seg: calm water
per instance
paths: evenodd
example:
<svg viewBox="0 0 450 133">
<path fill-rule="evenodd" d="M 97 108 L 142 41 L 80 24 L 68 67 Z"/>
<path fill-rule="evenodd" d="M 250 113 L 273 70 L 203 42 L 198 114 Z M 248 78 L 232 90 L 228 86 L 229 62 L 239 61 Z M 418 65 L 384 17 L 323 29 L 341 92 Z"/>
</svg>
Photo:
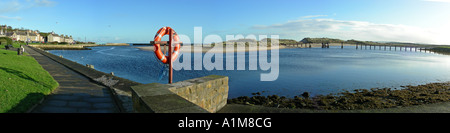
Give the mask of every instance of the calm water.
<svg viewBox="0 0 450 133">
<path fill-rule="evenodd" d="M 263 95 L 270 95 L 274 94 L 291 97 L 298 95 L 306 91 L 311 92 L 313 95 L 335 93 L 345 90 L 351 90 L 363 88 L 387 87 L 398 88 L 403 85 L 416 85 L 434 82 L 450 81 L 450 56 L 420 52 L 400 51 L 393 51 L 375 50 L 356 50 L 355 47 L 349 46 L 342 49 L 339 47 L 331 47 L 328 49 L 317 48 L 305 49 L 280 49 L 279 54 L 280 68 L 278 80 L 267 82 L 260 81 L 260 74 L 270 72 L 261 70 L 255 71 L 248 70 L 248 52 L 246 62 L 247 69 L 239 71 L 228 71 L 186 70 L 174 71 L 174 82 L 213 74 L 229 76 L 229 98 L 232 98 L 244 95 L 250 95 L 254 92 L 260 92 L 264 91 Z M 167 83 L 167 76 L 159 81 L 161 66 L 156 60 L 152 51 L 142 51 L 132 46 L 113 46 L 111 47 L 92 47 L 92 50 L 80 50 L 76 51 L 68 50 L 51 50 L 50 52 L 56 55 L 63 55 L 63 57 L 82 64 L 93 64 L 97 70 L 108 73 L 113 72 L 118 76 L 142 83 L 151 83 L 156 82 L 163 83 Z"/>
</svg>

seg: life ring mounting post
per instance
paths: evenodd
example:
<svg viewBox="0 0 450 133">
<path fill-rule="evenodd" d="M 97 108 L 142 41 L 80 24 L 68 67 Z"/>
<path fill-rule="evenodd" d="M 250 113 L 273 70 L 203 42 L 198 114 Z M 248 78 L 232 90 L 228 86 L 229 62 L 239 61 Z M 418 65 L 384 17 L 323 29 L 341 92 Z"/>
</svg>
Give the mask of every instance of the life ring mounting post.
<svg viewBox="0 0 450 133">
<path fill-rule="evenodd" d="M 165 64 L 169 64 L 169 79 L 168 83 L 170 84 L 172 83 L 173 75 L 173 69 L 172 62 L 176 59 L 179 52 L 180 46 L 182 43 L 179 38 L 175 31 L 172 28 L 168 27 L 164 27 L 160 29 L 155 36 L 155 37 L 154 41 L 150 41 L 150 44 L 154 46 L 154 51 L 158 59 L 159 59 Z M 163 55 L 160 48 L 160 45 L 167 45 L 168 43 L 168 56 Z M 169 41 L 161 41 L 162 36 L 164 36 L 165 35 L 169 35 Z M 176 45 L 174 49 L 173 47 L 173 43 L 174 44 Z"/>
</svg>

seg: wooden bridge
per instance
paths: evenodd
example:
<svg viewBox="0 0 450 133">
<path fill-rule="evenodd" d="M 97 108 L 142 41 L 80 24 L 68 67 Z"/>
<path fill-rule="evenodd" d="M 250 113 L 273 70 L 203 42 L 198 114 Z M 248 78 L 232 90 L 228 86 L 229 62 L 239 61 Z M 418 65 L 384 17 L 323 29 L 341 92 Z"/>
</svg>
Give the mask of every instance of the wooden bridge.
<svg viewBox="0 0 450 133">
<path fill-rule="evenodd" d="M 289 47 L 293 47 L 306 48 L 310 48 L 312 47 L 312 43 L 293 43 L 289 44 L 281 43 L 279 44 L 285 46 Z M 324 48 L 329 48 L 330 46 L 330 44 L 328 43 L 321 43 L 321 47 Z M 342 47 L 343 49 L 343 45 L 342 43 Z"/>
<path fill-rule="evenodd" d="M 421 51 L 428 52 L 432 52 L 431 49 L 435 46 L 427 46 L 413 45 L 409 45 L 389 44 L 384 44 L 374 45 L 366 44 L 362 44 L 356 43 L 358 44 L 349 44 L 352 45 L 357 49 L 364 50 L 368 49 L 369 50 L 381 50 L 400 51 L 411 51 L 418 52 L 416 51 L 423 52 Z M 320 43 L 316 44 L 308 43 L 292 43 L 290 44 L 280 43 L 280 45 L 288 47 L 308 48 L 314 47 L 311 45 L 321 45 L 321 48 L 330 48 L 330 43 Z M 342 44 L 340 46 L 342 50 L 344 47 L 344 43 L 340 43 Z"/>
<path fill-rule="evenodd" d="M 382 45 L 377 45 L 359 44 L 355 44 L 355 48 L 363 50 L 361 49 L 377 50 L 375 49 L 381 50 L 385 50 L 393 51 L 391 50 L 398 51 L 411 51 L 418 52 L 416 51 L 423 52 L 421 51 L 428 52 L 426 51 L 433 52 L 430 50 L 434 47 L 419 46 L 407 45 L 388 45 L 390 44 Z"/>
</svg>

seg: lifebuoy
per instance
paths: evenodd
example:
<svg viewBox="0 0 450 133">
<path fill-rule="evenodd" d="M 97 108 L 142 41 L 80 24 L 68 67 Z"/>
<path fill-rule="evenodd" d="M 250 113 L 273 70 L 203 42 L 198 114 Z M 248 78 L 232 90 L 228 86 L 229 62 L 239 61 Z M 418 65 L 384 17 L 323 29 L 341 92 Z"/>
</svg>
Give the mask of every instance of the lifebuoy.
<svg viewBox="0 0 450 133">
<path fill-rule="evenodd" d="M 172 36 L 173 41 L 179 41 L 179 38 L 177 34 L 172 28 L 168 27 L 164 27 L 160 29 L 159 29 L 157 33 L 154 38 L 154 41 L 161 41 L 161 38 L 165 35 L 171 34 L 169 32 L 169 30 L 173 30 L 173 38 Z M 164 55 L 162 52 L 160 44 L 154 44 L 154 52 L 156 55 L 156 56 L 162 63 L 167 64 L 169 63 L 168 60 L 169 57 Z M 180 46 L 179 42 L 177 45 L 176 43 L 172 54 L 172 62 L 176 59 L 179 53 Z"/>
</svg>

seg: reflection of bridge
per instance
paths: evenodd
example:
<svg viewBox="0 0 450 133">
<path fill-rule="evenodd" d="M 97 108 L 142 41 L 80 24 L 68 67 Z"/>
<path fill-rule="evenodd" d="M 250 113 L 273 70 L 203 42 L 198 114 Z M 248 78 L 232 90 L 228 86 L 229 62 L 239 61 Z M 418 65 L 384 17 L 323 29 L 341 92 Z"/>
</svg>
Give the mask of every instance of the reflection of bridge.
<svg viewBox="0 0 450 133">
<path fill-rule="evenodd" d="M 427 51 L 431 52 L 431 49 L 435 47 L 436 46 L 429 45 L 431 46 L 415 45 L 409 45 L 389 44 L 382 44 L 376 45 L 362 44 L 356 43 L 358 44 L 349 44 L 356 47 L 356 49 L 361 49 L 359 50 L 365 49 L 374 50 L 378 49 L 379 50 L 383 50 L 406 51 L 412 51 L 417 52 L 417 51 L 421 52 L 423 51 L 427 52 Z M 280 45 L 288 47 L 308 48 L 315 47 L 311 45 L 321 45 L 321 48 L 328 48 L 330 47 L 330 43 L 315 43 L 317 44 L 309 43 L 292 43 L 290 44 L 280 43 Z M 340 43 L 341 48 L 343 49 L 344 47 L 344 43 Z M 333 45 L 335 46 L 339 46 L 338 43 L 337 45 Z"/>
</svg>

